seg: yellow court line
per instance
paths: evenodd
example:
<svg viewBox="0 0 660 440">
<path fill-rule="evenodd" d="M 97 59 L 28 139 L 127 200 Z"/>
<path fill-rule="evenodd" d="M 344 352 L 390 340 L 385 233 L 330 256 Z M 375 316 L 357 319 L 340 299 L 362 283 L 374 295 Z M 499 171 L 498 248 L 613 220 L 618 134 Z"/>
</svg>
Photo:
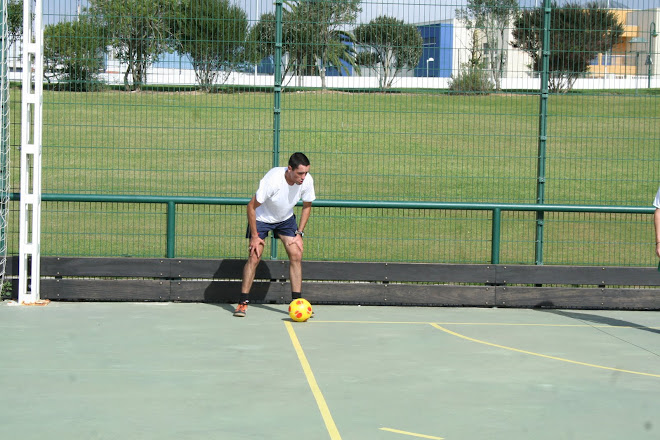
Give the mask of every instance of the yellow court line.
<svg viewBox="0 0 660 440">
<path fill-rule="evenodd" d="M 439 437 L 421 434 L 404 431 L 390 428 L 389 428 L 382 427 L 378 429 L 385 431 L 389 431 L 395 433 L 411 436 L 429 439 L 439 440 L 443 440 L 443 438 Z"/>
<path fill-rule="evenodd" d="M 342 440 L 324 398 L 316 381 L 308 361 L 304 353 L 301 345 L 290 322 L 285 321 L 285 325 L 297 354 L 300 362 L 321 414 L 331 439 L 334 440 Z"/>
<path fill-rule="evenodd" d="M 446 333 L 474 342 L 495 347 L 526 354 L 565 362 L 579 365 L 608 370 L 626 373 L 660 378 L 660 374 L 654 374 L 621 369 L 581 362 L 562 358 L 533 352 L 483 341 L 460 334 L 447 329 L 435 323 L 430 323 L 430 325 Z"/>
</svg>

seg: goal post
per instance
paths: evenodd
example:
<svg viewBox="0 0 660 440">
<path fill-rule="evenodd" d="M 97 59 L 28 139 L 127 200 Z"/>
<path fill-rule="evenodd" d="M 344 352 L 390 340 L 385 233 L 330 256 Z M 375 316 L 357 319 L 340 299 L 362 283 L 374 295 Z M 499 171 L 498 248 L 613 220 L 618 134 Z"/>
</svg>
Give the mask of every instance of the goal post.
<svg viewBox="0 0 660 440">
<path fill-rule="evenodd" d="M 42 116 L 43 90 L 43 49 L 42 0 L 24 0 L 23 25 L 21 132 L 19 242 L 19 281 L 18 304 L 32 304 L 40 301 L 40 238 L 41 226 Z"/>
</svg>

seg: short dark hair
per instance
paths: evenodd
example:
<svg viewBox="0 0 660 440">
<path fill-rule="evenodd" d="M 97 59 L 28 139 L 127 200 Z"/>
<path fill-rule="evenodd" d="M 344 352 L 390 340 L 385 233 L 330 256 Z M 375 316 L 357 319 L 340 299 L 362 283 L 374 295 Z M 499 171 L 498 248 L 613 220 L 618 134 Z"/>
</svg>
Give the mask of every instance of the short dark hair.
<svg viewBox="0 0 660 440">
<path fill-rule="evenodd" d="M 295 170 L 298 166 L 302 165 L 303 166 L 309 166 L 310 162 L 306 155 L 300 152 L 296 152 L 291 155 L 289 159 L 288 164 L 291 168 L 293 170 Z"/>
</svg>

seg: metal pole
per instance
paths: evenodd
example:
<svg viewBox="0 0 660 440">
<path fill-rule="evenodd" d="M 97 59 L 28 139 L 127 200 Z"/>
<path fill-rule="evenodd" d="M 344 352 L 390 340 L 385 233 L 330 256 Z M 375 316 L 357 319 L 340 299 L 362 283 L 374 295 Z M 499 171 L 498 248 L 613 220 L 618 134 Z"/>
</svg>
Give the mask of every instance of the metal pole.
<svg viewBox="0 0 660 440">
<path fill-rule="evenodd" d="M 492 212 L 493 217 L 492 221 L 491 236 L 492 243 L 491 244 L 491 264 L 499 264 L 500 251 L 501 233 L 501 209 L 495 208 Z"/>
<path fill-rule="evenodd" d="M 167 201 L 167 211 L 166 217 L 167 217 L 166 240 L 166 258 L 174 258 L 175 254 L 176 225 L 176 204 L 172 201 Z"/>
<path fill-rule="evenodd" d="M 276 35 L 274 59 L 274 110 L 273 131 L 274 135 L 273 140 L 273 167 L 279 166 L 280 134 L 281 102 L 282 82 L 281 66 L 282 52 L 282 25 L 282 10 L 283 0 L 276 0 Z M 277 244 L 276 240 L 273 236 L 271 239 L 271 259 L 277 259 Z"/>
<path fill-rule="evenodd" d="M 638 70 L 639 68 L 639 59 L 640 51 L 636 52 L 635 72 L 635 94 L 638 94 L 638 90 L 639 74 Z"/>
<path fill-rule="evenodd" d="M 652 47 L 653 39 L 658 35 L 656 31 L 656 25 L 654 21 L 650 23 L 649 34 L 649 44 L 647 60 L 648 72 L 647 71 L 648 77 L 648 88 L 651 89 L 651 81 L 653 61 L 653 52 Z"/>
<path fill-rule="evenodd" d="M 545 173 L 547 130 L 547 112 L 549 93 L 548 89 L 549 75 L 550 37 L 551 7 L 550 0 L 544 0 L 544 4 L 543 8 L 544 14 L 542 50 L 541 76 L 540 93 L 539 125 L 538 148 L 537 177 L 537 193 L 536 204 L 545 204 Z M 544 211 L 537 211 L 536 218 L 535 263 L 538 265 L 543 265 L 543 239 Z"/>
</svg>

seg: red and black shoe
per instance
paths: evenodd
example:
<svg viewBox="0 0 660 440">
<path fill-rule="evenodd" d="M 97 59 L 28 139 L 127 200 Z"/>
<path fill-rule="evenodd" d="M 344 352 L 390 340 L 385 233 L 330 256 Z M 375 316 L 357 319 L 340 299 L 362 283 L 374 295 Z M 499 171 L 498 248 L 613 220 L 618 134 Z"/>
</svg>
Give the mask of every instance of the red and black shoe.
<svg viewBox="0 0 660 440">
<path fill-rule="evenodd" d="M 248 304 L 246 303 L 239 303 L 235 311 L 234 310 L 233 316 L 238 317 L 245 317 L 246 315 Z"/>
</svg>

